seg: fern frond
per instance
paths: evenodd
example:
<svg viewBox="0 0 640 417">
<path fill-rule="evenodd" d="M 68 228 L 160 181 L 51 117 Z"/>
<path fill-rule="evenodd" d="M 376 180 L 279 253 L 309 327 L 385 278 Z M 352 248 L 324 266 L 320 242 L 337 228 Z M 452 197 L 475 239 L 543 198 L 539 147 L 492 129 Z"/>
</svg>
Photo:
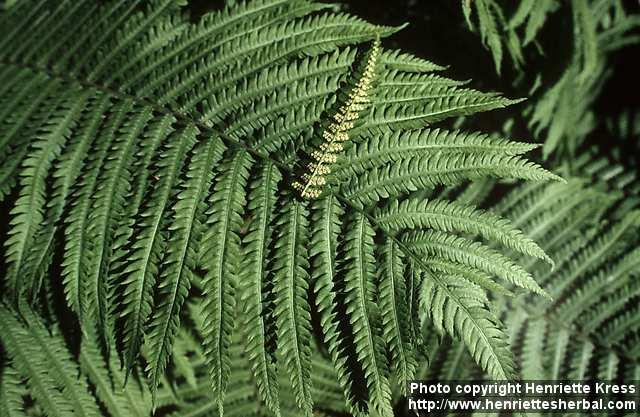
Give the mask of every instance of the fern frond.
<svg viewBox="0 0 640 417">
<path fill-rule="evenodd" d="M 224 161 L 218 173 L 213 192 L 209 198 L 210 207 L 206 213 L 208 217 L 206 224 L 209 229 L 202 238 L 198 256 L 198 264 L 207 271 L 202 284 L 206 300 L 203 307 L 203 334 L 205 346 L 205 355 L 208 365 L 214 397 L 218 405 L 218 413 L 222 415 L 222 408 L 230 370 L 228 349 L 230 341 L 230 335 L 235 325 L 235 302 L 236 278 L 239 274 L 240 260 L 240 229 L 242 225 L 242 217 L 245 207 L 245 190 L 249 173 L 249 168 L 253 162 L 249 155 L 241 151 L 235 151 L 231 158 Z M 154 393 L 162 369 L 151 369 L 152 380 L 156 383 L 151 387 Z"/>
<path fill-rule="evenodd" d="M 528 272 L 508 258 L 496 251 L 491 249 L 480 243 L 437 231 L 428 231 L 409 234 L 401 239 L 412 249 L 419 253 L 457 263 L 463 266 L 467 266 L 500 278 L 513 284 L 544 296 L 550 297 L 536 282 Z"/>
<path fill-rule="evenodd" d="M 380 312 L 382 319 L 382 334 L 388 349 L 391 353 L 391 361 L 400 385 L 400 391 L 405 394 L 409 381 L 414 379 L 417 362 L 413 348 L 413 342 L 409 326 L 409 304 L 404 296 L 407 294 L 404 273 L 404 264 L 402 260 L 400 250 L 394 240 L 388 239 L 384 246 L 382 255 L 384 262 L 383 268 L 379 278 L 378 293 L 380 304 Z"/>
<path fill-rule="evenodd" d="M 385 198 L 397 196 L 401 194 L 418 190 L 432 188 L 439 185 L 456 185 L 470 179 L 477 179 L 483 177 L 516 178 L 538 181 L 560 180 L 559 177 L 520 157 L 497 154 L 447 154 L 437 153 L 403 159 L 395 164 L 389 164 L 366 171 L 358 178 L 351 177 L 349 181 L 343 184 L 341 190 L 346 198 L 367 205 Z"/>
<path fill-rule="evenodd" d="M 428 228 L 447 233 L 463 233 L 476 234 L 524 254 L 541 259 L 553 264 L 551 260 L 538 245 L 513 226 L 509 220 L 500 217 L 490 212 L 444 200 L 431 200 L 421 201 L 417 199 L 408 199 L 400 203 L 394 202 L 376 211 L 375 215 L 377 223 L 386 230 L 394 233 L 406 229 Z"/>
<path fill-rule="evenodd" d="M 33 143 L 33 151 L 23 164 L 23 169 L 20 181 L 21 185 L 21 193 L 11 213 L 12 217 L 9 237 L 5 243 L 8 268 L 8 279 L 17 297 L 26 286 L 32 293 L 36 289 L 33 282 L 23 282 L 22 270 L 24 261 L 44 219 L 45 201 L 45 183 L 48 171 L 53 161 L 60 153 L 71 133 L 86 103 L 87 95 L 72 89 L 55 107 L 47 123 L 41 127 L 40 133 Z"/>
<path fill-rule="evenodd" d="M 261 397 L 269 408 L 278 416 L 280 411 L 274 354 L 269 351 L 268 343 L 270 330 L 273 326 L 268 323 L 266 294 L 268 281 L 266 256 L 268 252 L 270 243 L 273 238 L 270 227 L 273 223 L 278 184 L 281 179 L 281 175 L 277 168 L 271 163 L 267 163 L 259 168 L 259 174 L 251 184 L 251 189 L 248 199 L 248 212 L 252 219 L 246 235 L 243 240 L 244 246 L 240 283 L 242 294 L 246 343 L 247 352 Z"/>
<path fill-rule="evenodd" d="M 477 361 L 495 377 L 512 377 L 504 336 L 483 289 L 509 294 L 492 276 L 541 292 L 530 276 L 546 273 L 534 260 L 532 271 L 519 267 L 514 255 L 470 240 L 476 235 L 491 244 L 549 261 L 543 250 L 515 228 L 532 226 L 542 240 L 559 227 L 554 219 L 533 214 L 517 224 L 471 206 L 475 196 L 487 194 L 488 185 L 442 191 L 434 188 L 486 177 L 545 180 L 558 178 L 520 155 L 536 147 L 495 136 L 434 129 L 431 123 L 515 103 L 495 93 L 482 93 L 438 73 L 443 67 L 399 51 L 385 52 L 377 41 L 399 29 L 374 25 L 313 0 L 271 0 L 231 1 L 220 10 L 190 17 L 184 1 L 115 2 L 24 0 L 0 17 L 0 196 L 13 213 L 5 250 L 12 298 L 23 304 L 27 292 L 52 322 L 60 317 L 56 278 L 61 278 L 67 304 L 80 320 L 64 324 L 80 353 L 76 362 L 53 323 L 35 318 L 0 323 L 0 338 L 14 368 L 28 381 L 25 402 L 48 415 L 96 411 L 86 400 L 99 401 L 98 412 L 119 416 L 159 414 L 253 416 L 272 412 L 284 416 L 327 412 L 393 415 L 391 367 L 402 384 L 413 377 L 432 340 L 425 338 L 429 315 L 445 333 L 462 339 Z M 313 154 L 317 163 L 304 179 L 294 174 L 303 156 Z M 406 232 L 435 236 L 423 250 L 404 239 Z M 627 280 L 610 293 L 634 301 L 635 287 Z M 15 340 L 35 342 L 16 354 Z M 434 279 L 436 289 L 420 292 L 425 281 Z M 619 266 L 620 277 L 635 263 L 631 260 Z M 302 200 L 289 189 L 297 178 Z M 593 321 L 613 312 L 594 309 Z M 327 190 L 314 204 L 303 200 Z M 566 199 L 573 207 L 591 199 Z M 633 322 L 620 322 L 620 329 L 635 329 Z M 563 238 L 551 243 L 554 248 L 568 244 Z M 623 347 L 615 328 L 611 338 Z"/>
<path fill-rule="evenodd" d="M 383 416 L 392 416 L 391 399 L 391 393 L 388 378 L 388 368 L 384 352 L 384 345 L 379 326 L 380 314 L 374 301 L 375 293 L 374 252 L 374 230 L 366 217 L 361 214 L 357 214 L 350 219 L 351 226 L 346 235 L 344 263 L 346 300 L 347 308 L 353 328 L 355 348 L 359 360 L 362 364 L 372 404 L 375 410 Z"/>
<path fill-rule="evenodd" d="M 514 361 L 509 350 L 505 334 L 499 328 L 499 321 L 488 309 L 486 295 L 476 287 L 462 281 L 454 276 L 438 277 L 432 274 L 427 274 L 423 280 L 420 295 L 420 303 L 423 314 L 427 314 L 433 324 L 441 333 L 445 332 L 462 340 L 469 350 L 474 359 L 488 373 L 491 378 L 501 380 L 512 380 L 515 376 Z"/>
<path fill-rule="evenodd" d="M 283 205 L 276 221 L 277 233 L 274 246 L 275 252 L 273 256 L 273 277 L 275 297 L 274 315 L 276 319 L 278 342 L 278 349 L 284 360 L 298 406 L 306 416 L 311 416 L 313 404 L 310 381 L 311 369 L 311 328 L 309 307 L 305 300 L 309 285 L 307 251 L 306 246 L 308 242 L 308 210 L 304 202 L 292 201 Z"/>
</svg>

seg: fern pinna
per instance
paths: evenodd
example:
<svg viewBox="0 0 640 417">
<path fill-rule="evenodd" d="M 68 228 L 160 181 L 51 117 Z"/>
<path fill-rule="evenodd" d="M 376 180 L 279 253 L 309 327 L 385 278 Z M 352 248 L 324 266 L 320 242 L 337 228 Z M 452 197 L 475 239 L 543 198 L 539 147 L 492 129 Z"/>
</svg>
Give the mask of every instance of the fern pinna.
<svg viewBox="0 0 640 417">
<path fill-rule="evenodd" d="M 158 386 L 167 386 L 167 372 L 185 361 L 173 356 L 198 319 L 204 366 L 210 377 L 210 410 L 219 415 L 235 412 L 224 408 L 226 393 L 234 386 L 233 343 L 243 343 L 259 397 L 273 414 L 282 414 L 282 385 L 289 386 L 299 413 L 310 416 L 314 408 L 314 357 L 324 353 L 330 360 L 350 412 L 360 416 L 374 409 L 381 415 L 392 415 L 391 396 L 394 380 L 401 386 L 415 374 L 417 352 L 424 343 L 419 324 L 429 318 L 440 331 L 463 341 L 476 361 L 495 379 L 515 376 L 505 333 L 486 296 L 486 290 L 505 289 L 494 277 L 546 296 L 546 292 L 508 256 L 512 252 L 550 261 L 541 248 L 506 219 L 460 202 L 424 197 L 427 190 L 485 177 L 513 178 L 540 181 L 560 179 L 520 155 L 535 147 L 488 135 L 431 128 L 439 120 L 508 106 L 519 101 L 470 89 L 437 73 L 442 67 L 398 51 L 383 50 L 378 41 L 399 29 L 378 26 L 307 0 L 260 0 L 236 3 L 193 21 L 181 1 L 24 1 L 3 12 L 0 18 L 0 198 L 12 208 L 4 250 L 2 342 L 12 363 L 8 378 L 28 379 L 29 394 L 46 415 L 83 414 L 86 386 L 80 394 L 57 383 L 41 392 L 41 375 L 14 346 L 26 341 L 24 326 L 38 320 L 24 312 L 32 308 L 46 316 L 56 315 L 55 295 L 62 292 L 85 337 L 94 337 L 91 351 L 122 367 L 122 384 L 147 383 L 155 406 L 161 403 Z M 331 152 L 331 174 L 324 183 L 314 173 L 304 178 L 296 169 L 316 150 L 324 127 L 347 119 L 321 150 Z M 119 416 L 101 377 L 106 371 L 79 354 L 104 409 Z M 187 300 L 200 300 L 200 316 L 184 321 Z M 285 368 L 289 379 L 278 378 L 277 369 Z"/>
</svg>

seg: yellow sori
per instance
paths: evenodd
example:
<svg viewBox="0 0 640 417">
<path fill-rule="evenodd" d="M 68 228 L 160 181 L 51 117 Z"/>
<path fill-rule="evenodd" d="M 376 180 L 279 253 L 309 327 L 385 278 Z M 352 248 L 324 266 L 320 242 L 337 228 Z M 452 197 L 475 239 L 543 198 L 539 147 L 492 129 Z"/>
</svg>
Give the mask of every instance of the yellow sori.
<svg viewBox="0 0 640 417">
<path fill-rule="evenodd" d="M 303 174 L 301 180 L 292 183 L 292 187 L 299 192 L 300 196 L 305 199 L 316 199 L 322 194 L 322 188 L 326 183 L 326 177 L 331 171 L 330 165 L 334 164 L 337 160 L 337 154 L 343 150 L 343 142 L 349 141 L 349 131 L 354 127 L 354 122 L 359 116 L 360 112 L 364 110 L 369 101 L 370 92 L 375 73 L 376 62 L 380 53 L 380 41 L 376 40 L 373 44 L 362 75 L 348 96 L 346 101 L 333 116 L 333 120 L 323 132 L 322 136 L 325 141 L 315 150 L 310 155 L 313 160 L 307 167 L 307 172 Z"/>
</svg>

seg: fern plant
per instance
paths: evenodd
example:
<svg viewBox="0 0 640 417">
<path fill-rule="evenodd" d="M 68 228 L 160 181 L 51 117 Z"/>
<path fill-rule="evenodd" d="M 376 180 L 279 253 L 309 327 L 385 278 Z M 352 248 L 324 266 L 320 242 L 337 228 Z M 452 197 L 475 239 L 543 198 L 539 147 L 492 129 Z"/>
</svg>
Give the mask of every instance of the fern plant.
<svg viewBox="0 0 640 417">
<path fill-rule="evenodd" d="M 640 40 L 636 30 L 640 24 L 640 15 L 629 11 L 630 7 L 620 0 L 595 1 L 579 0 L 560 2 L 553 0 L 510 2 L 495 0 L 462 0 L 462 7 L 468 27 L 479 32 L 483 43 L 490 51 L 495 63 L 496 70 L 500 73 L 505 48 L 516 70 L 515 84 L 521 85 L 538 95 L 526 111 L 528 125 L 534 134 L 544 140 L 544 157 L 555 155 L 561 162 L 569 163 L 590 133 L 594 131 L 598 122 L 593 110 L 594 102 L 602 93 L 605 82 L 610 78 L 610 55 L 627 46 L 637 44 Z M 538 70 L 531 72 L 535 77 L 528 76 L 525 56 L 533 55 L 530 59 L 547 54 L 558 48 L 557 32 L 550 36 L 551 42 L 539 39 L 553 17 L 565 20 L 572 28 L 569 43 L 558 55 L 563 62 L 559 72 Z M 526 49 L 536 52 L 526 55 Z"/>
<path fill-rule="evenodd" d="M 516 286 L 543 298 L 553 298 L 523 265 L 539 258 L 549 269 L 553 260 L 509 218 L 473 206 L 473 199 L 459 200 L 436 194 L 440 188 L 492 177 L 542 182 L 561 178 L 521 156 L 537 147 L 494 135 L 433 127 L 440 120 L 509 106 L 520 102 L 469 88 L 440 74 L 442 66 L 383 46 L 385 38 L 401 28 L 378 26 L 312 1 L 257 0 L 230 5 L 195 19 L 181 1 L 23 1 L 0 15 L 0 198 L 11 209 L 5 240 L 1 339 L 9 362 L 3 365 L 2 408 L 14 414 L 83 415 L 213 414 L 218 415 L 308 415 L 339 403 L 351 414 L 393 416 L 393 391 L 414 377 L 425 343 L 421 329 L 427 321 L 439 332 L 460 340 L 491 379 L 511 379 L 517 375 L 507 336 L 488 293 L 510 293 Z M 72 316 L 66 336 L 55 324 Z M 178 395 L 185 383 L 194 394 Z"/>
</svg>

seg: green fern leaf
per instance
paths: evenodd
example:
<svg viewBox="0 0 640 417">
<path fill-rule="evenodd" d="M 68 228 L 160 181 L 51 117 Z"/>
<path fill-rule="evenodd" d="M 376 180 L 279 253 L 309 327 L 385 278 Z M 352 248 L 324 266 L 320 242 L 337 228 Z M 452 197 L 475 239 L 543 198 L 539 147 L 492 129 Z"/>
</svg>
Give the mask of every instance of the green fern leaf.
<svg viewBox="0 0 640 417">
<path fill-rule="evenodd" d="M 27 415 L 25 411 L 23 398 L 26 393 L 24 387 L 24 383 L 23 379 L 15 369 L 11 365 L 7 364 L 3 368 L 2 374 L 0 376 L 2 384 L 0 384 L 0 412 L 7 417 L 26 417 Z"/>
<path fill-rule="evenodd" d="M 518 156 L 508 156 L 500 154 L 484 154 L 478 155 L 437 153 L 423 156 L 411 157 L 402 160 L 395 164 L 389 164 L 366 171 L 359 177 L 352 177 L 341 186 L 341 191 L 348 200 L 359 202 L 363 205 L 368 205 L 384 198 L 393 197 L 403 193 L 434 187 L 440 185 L 455 185 L 460 184 L 467 180 L 488 177 L 519 178 L 537 181 L 554 180 L 561 180 L 557 176 Z"/>
<path fill-rule="evenodd" d="M 1 318 L 0 322 L 1 334 L 3 345 L 12 359 L 13 363 L 19 368 L 22 375 L 26 375 L 28 382 L 28 386 L 33 397 L 41 406 L 49 416 L 65 416 L 73 414 L 73 409 L 70 403 L 57 388 L 57 384 L 52 375 L 45 371 L 47 367 L 41 354 L 36 348 L 28 334 L 9 310 L 3 307 L 0 311 Z"/>
<path fill-rule="evenodd" d="M 393 240 L 388 239 L 384 246 L 383 252 L 384 268 L 379 279 L 379 286 L 378 291 L 380 303 L 380 311 L 382 318 L 382 335 L 391 354 L 391 362 L 395 370 L 397 378 L 401 387 L 401 392 L 406 394 L 409 381 L 414 379 L 417 362 L 413 349 L 408 319 L 409 315 L 409 306 L 405 298 L 406 290 L 404 271 L 404 266 L 399 248 Z"/>
<path fill-rule="evenodd" d="M 164 239 L 162 233 L 165 227 L 170 201 L 173 196 L 173 186 L 180 173 L 185 155 L 195 143 L 197 131 L 195 127 L 188 127 L 167 138 L 169 142 L 157 166 L 156 174 L 159 179 L 152 191 L 149 200 L 148 206 L 140 215 L 140 222 L 137 229 L 136 237 L 132 244 L 130 262 L 125 269 L 123 313 L 125 320 L 124 330 L 125 360 L 125 367 L 130 370 L 136 358 L 142 341 L 143 329 L 151 312 L 152 292 L 160 266 L 161 252 L 164 247 Z M 163 370 L 162 364 L 156 367 Z"/>
<path fill-rule="evenodd" d="M 339 169 L 335 174 L 339 180 L 344 180 L 350 177 L 359 175 L 372 168 L 379 167 L 392 162 L 400 162 L 408 158 L 426 156 L 430 153 L 453 154 L 452 156 L 492 154 L 491 153 L 515 156 L 529 151 L 538 147 L 537 145 L 513 142 L 479 133 L 469 133 L 436 129 L 425 129 L 408 132 L 400 131 L 395 132 L 384 130 L 371 132 L 368 140 L 348 149 Z"/>
<path fill-rule="evenodd" d="M 273 353 L 268 350 L 268 344 L 270 327 L 266 315 L 265 287 L 268 282 L 266 257 L 271 239 L 270 226 L 273 221 L 278 184 L 281 179 L 281 175 L 275 166 L 267 162 L 260 170 L 259 174 L 252 183 L 249 198 L 248 210 L 252 220 L 248 227 L 247 233 L 243 241 L 245 247 L 242 264 L 240 281 L 245 318 L 244 323 L 247 339 L 246 343 L 247 351 L 261 396 L 269 408 L 279 417 L 280 412 L 276 374 Z"/>
<path fill-rule="evenodd" d="M 498 277 L 517 286 L 530 290 L 535 293 L 548 297 L 549 296 L 536 282 L 528 272 L 505 256 L 479 243 L 438 231 L 423 232 L 410 234 L 402 239 L 412 250 L 432 257 L 439 258 L 473 268 Z"/>
<path fill-rule="evenodd" d="M 27 281 L 35 282 L 38 289 L 48 267 L 55 240 L 55 234 L 58 229 L 61 218 L 71 196 L 73 184 L 78 180 L 90 147 L 101 121 L 101 117 L 109 103 L 106 96 L 95 98 L 94 102 L 90 103 L 82 119 L 78 121 L 78 129 L 72 133 L 70 142 L 63 151 L 58 164 L 52 173 L 54 179 L 52 195 L 47 204 L 47 210 L 45 214 L 45 224 L 34 240 L 23 274 Z"/>
<path fill-rule="evenodd" d="M 511 225 L 509 221 L 490 212 L 485 211 L 443 200 L 432 200 L 422 201 L 415 199 L 409 199 L 400 203 L 395 202 L 382 209 L 378 210 L 375 215 L 377 223 L 387 231 L 396 232 L 405 229 L 428 228 L 449 233 L 459 232 L 477 234 L 524 254 L 538 258 L 553 264 L 551 260 L 537 244 Z"/>
<path fill-rule="evenodd" d="M 6 244 L 6 256 L 9 269 L 7 278 L 16 295 L 22 292 L 25 287 L 32 291 L 36 289 L 33 282 L 21 282 L 26 278 L 21 275 L 23 264 L 38 230 L 44 219 L 45 199 L 45 184 L 47 173 L 53 161 L 60 153 L 72 131 L 86 102 L 87 96 L 79 94 L 73 90 L 60 100 L 59 108 L 53 110 L 52 119 L 47 125 L 42 127 L 42 132 L 33 143 L 34 151 L 23 163 L 24 170 L 21 179 L 22 192 L 12 212 L 11 228 Z"/>
<path fill-rule="evenodd" d="M 350 413 L 360 415 L 360 410 L 354 406 L 355 402 L 352 393 L 352 383 L 346 355 L 341 347 L 342 337 L 339 327 L 340 323 L 337 308 L 337 292 L 335 281 L 338 277 L 337 253 L 344 209 L 334 195 L 326 195 L 314 203 L 312 207 L 312 223 L 313 227 L 309 252 L 311 259 L 311 275 L 316 301 L 317 310 L 320 316 L 320 323 L 324 339 L 324 343 L 327 347 L 340 385 L 343 391 Z"/>
<path fill-rule="evenodd" d="M 222 158 L 224 147 L 221 141 L 212 139 L 195 148 L 193 158 L 188 169 L 187 178 L 184 182 L 183 189 L 177 196 L 177 201 L 173 207 L 173 217 L 168 229 L 174 232 L 168 244 L 168 253 L 163 263 L 160 278 L 160 302 L 154 312 L 149 328 L 147 340 L 149 355 L 147 370 L 150 374 L 152 388 L 157 385 L 171 350 L 172 342 L 179 326 L 180 312 L 190 287 L 196 262 L 197 246 L 202 234 L 203 204 L 213 179 L 213 171 L 210 167 Z"/>
<path fill-rule="evenodd" d="M 313 401 L 311 397 L 310 377 L 311 373 L 311 353 L 310 346 L 311 332 L 310 313 L 306 298 L 309 285 L 308 264 L 306 247 L 308 240 L 308 210 L 305 203 L 294 201 L 283 204 L 276 221 L 277 233 L 274 248 L 276 252 L 273 256 L 273 274 L 275 298 L 274 314 L 276 318 L 278 341 L 278 349 L 285 363 L 296 398 L 297 405 L 307 417 L 312 414 Z"/>
<path fill-rule="evenodd" d="M 214 398 L 218 405 L 218 413 L 222 415 L 222 408 L 229 377 L 229 338 L 235 323 L 235 280 L 239 273 L 240 261 L 240 239 L 239 235 L 245 203 L 245 189 L 252 161 L 249 155 L 241 151 L 236 151 L 233 158 L 225 161 L 218 174 L 219 180 L 215 183 L 214 190 L 209 199 L 210 208 L 206 213 L 208 230 L 202 238 L 198 256 L 199 263 L 207 272 L 202 284 L 206 298 L 203 309 L 204 317 L 203 332 L 205 347 L 205 354 L 210 375 Z"/>
<path fill-rule="evenodd" d="M 88 303 L 87 316 L 82 318 L 86 321 L 90 318 L 97 320 L 98 329 L 102 332 L 107 333 L 113 324 L 110 314 L 112 308 L 110 304 L 108 295 L 111 290 L 112 283 L 109 279 L 111 245 L 117 223 L 121 220 L 124 213 L 125 198 L 131 188 L 130 175 L 128 168 L 131 164 L 131 158 L 135 154 L 136 144 L 142 130 L 151 119 L 151 112 L 147 109 L 141 109 L 124 122 L 124 126 L 128 127 L 126 133 L 116 136 L 110 151 L 110 156 L 106 160 L 92 198 L 93 210 L 89 213 L 87 227 L 88 245 L 94 249 L 88 252 L 92 257 L 87 256 L 88 278 Z"/>
<path fill-rule="evenodd" d="M 88 279 L 89 269 L 88 262 L 89 238 L 87 230 L 89 222 L 89 214 L 92 204 L 92 196 L 97 186 L 100 172 L 116 132 L 120 128 L 126 114 L 131 109 L 130 102 L 122 102 L 112 110 L 112 114 L 91 150 L 88 162 L 82 175 L 82 179 L 77 185 L 72 199 L 69 217 L 65 221 L 65 235 L 66 239 L 62 264 L 63 269 L 62 274 L 65 293 L 69 307 L 81 317 L 85 317 L 87 313 L 86 306 L 89 287 Z"/>
<path fill-rule="evenodd" d="M 375 410 L 383 416 L 392 416 L 391 397 L 386 360 L 384 353 L 384 344 L 378 327 L 379 313 L 374 302 L 375 289 L 373 228 L 366 217 L 360 213 L 351 218 L 351 226 L 346 236 L 344 264 L 345 276 L 346 301 L 348 310 L 351 314 L 350 320 L 353 327 L 355 347 L 359 360 L 362 364 L 371 401 Z"/>
<path fill-rule="evenodd" d="M 498 327 L 499 323 L 497 319 L 486 307 L 487 301 L 485 294 L 477 288 L 470 285 L 453 276 L 444 277 L 427 274 L 422 283 L 420 298 L 421 310 L 428 315 L 434 325 L 440 332 L 449 334 L 462 340 L 469 350 L 474 359 L 488 373 L 491 378 L 501 380 L 511 380 L 515 378 L 514 361 L 508 347 L 505 335 Z"/>
</svg>

